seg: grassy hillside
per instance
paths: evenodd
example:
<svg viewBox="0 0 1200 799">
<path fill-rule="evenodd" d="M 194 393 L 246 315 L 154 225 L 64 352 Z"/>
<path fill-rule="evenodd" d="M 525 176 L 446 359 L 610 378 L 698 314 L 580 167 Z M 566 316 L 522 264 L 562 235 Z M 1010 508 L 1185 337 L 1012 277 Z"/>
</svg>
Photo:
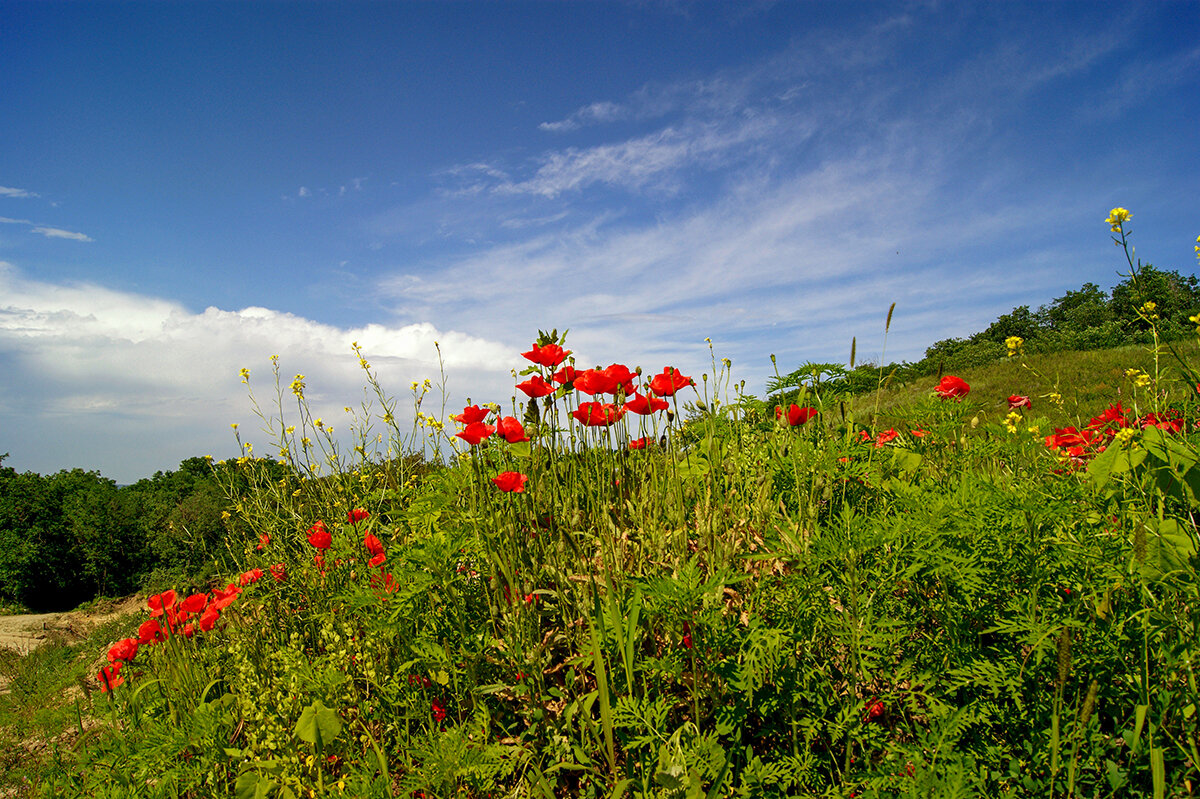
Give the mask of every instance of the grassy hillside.
<svg viewBox="0 0 1200 799">
<path fill-rule="evenodd" d="M 984 419 L 1002 419 L 1008 412 L 1007 398 L 1014 394 L 1031 397 L 1035 417 L 1043 417 L 1054 427 L 1083 424 L 1116 400 L 1132 408 L 1134 385 L 1127 373 L 1131 369 L 1156 375 L 1156 359 L 1150 347 L 1136 345 L 1110 349 L 1032 354 L 1010 358 L 991 364 L 955 371 L 971 385 L 971 398 Z M 882 420 L 906 419 L 920 403 L 931 395 L 938 378 L 931 375 L 902 386 L 889 385 L 885 390 L 857 397 L 852 405 L 860 412 L 874 412 L 877 399 Z M 1194 392 L 1172 354 L 1164 350 L 1157 360 L 1161 378 L 1156 384 L 1163 393 L 1157 400 L 1141 395 L 1138 400 L 1145 410 L 1153 410 L 1155 402 L 1162 406 L 1189 402 Z M 1171 344 L 1185 360 L 1195 363 L 1200 350 L 1195 339 Z M 1062 397 L 1061 405 L 1049 399 L 1055 392 Z"/>
<path fill-rule="evenodd" d="M 692 381 L 667 367 L 646 384 L 619 367 L 568 375 L 556 342 L 543 336 L 519 389 L 536 397 L 521 420 L 484 405 L 400 431 L 367 362 L 361 365 L 384 404 L 355 418 L 356 430 L 391 425 L 390 437 L 347 454 L 305 410 L 303 384 L 292 385 L 301 412 L 264 411 L 287 466 L 246 455 L 226 468 L 242 539 L 229 542 L 239 564 L 222 588 L 162 592 L 104 648 L 74 653 L 75 663 L 93 661 L 92 693 L 65 698 L 88 734 L 52 751 L 9 748 L 10 786 L 35 796 L 596 796 L 1187 796 L 1200 778 L 1193 651 L 1200 634 L 1196 501 L 1200 480 L 1195 394 L 1180 390 L 1141 349 L 1045 356 L 964 372 L 939 399 L 928 381 L 777 418 L 772 410 L 710 392 L 732 383 L 724 371 Z M 431 438 L 458 447 L 452 465 L 431 464 L 417 455 Z M 1011 394 L 1029 395 L 1034 408 L 1009 411 Z M 55 660 L 43 680 L 71 672 Z"/>
</svg>

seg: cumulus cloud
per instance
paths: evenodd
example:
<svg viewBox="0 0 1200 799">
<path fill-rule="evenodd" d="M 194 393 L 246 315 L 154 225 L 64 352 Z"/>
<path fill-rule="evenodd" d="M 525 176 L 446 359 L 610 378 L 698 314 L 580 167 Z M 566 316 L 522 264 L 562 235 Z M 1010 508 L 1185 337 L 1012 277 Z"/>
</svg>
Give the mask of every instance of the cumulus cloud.
<svg viewBox="0 0 1200 799">
<path fill-rule="evenodd" d="M 0 197 L 25 198 L 34 198 L 40 196 L 37 194 L 24 189 L 2 186 L 0 186 Z"/>
<path fill-rule="evenodd" d="M 412 380 L 437 379 L 443 364 L 453 392 L 486 391 L 498 400 L 511 390 L 509 371 L 519 363 L 518 351 L 497 342 L 424 323 L 341 328 L 260 306 L 228 311 L 211 307 L 197 313 L 174 301 L 117 291 L 91 284 L 56 285 L 23 277 L 13 265 L 0 262 L 0 361 L 5 363 L 6 378 L 0 390 L 0 419 L 5 430 L 18 430 L 30 449 L 56 442 L 59 447 L 95 449 L 104 474 L 131 480 L 203 452 L 186 451 L 165 462 L 150 462 L 172 450 L 171 440 L 208 442 L 207 452 L 226 443 L 229 421 L 254 421 L 237 373 L 242 366 L 252 369 L 252 386 L 260 396 L 274 397 L 269 355 L 278 354 L 285 388 L 294 373 L 305 373 L 315 415 L 344 419 L 343 406 L 360 404 L 364 381 L 350 344 L 357 341 L 386 388 L 402 395 Z M 130 433 L 127 422 L 135 416 L 144 431 L 155 431 L 166 443 L 152 453 L 137 453 L 123 437 Z M 57 441 L 64 431 L 86 417 L 91 432 L 87 442 Z M 19 463 L 36 458 L 37 453 L 23 451 L 18 440 L 9 446 Z M 396 416 L 405 417 L 403 404 Z"/>
</svg>

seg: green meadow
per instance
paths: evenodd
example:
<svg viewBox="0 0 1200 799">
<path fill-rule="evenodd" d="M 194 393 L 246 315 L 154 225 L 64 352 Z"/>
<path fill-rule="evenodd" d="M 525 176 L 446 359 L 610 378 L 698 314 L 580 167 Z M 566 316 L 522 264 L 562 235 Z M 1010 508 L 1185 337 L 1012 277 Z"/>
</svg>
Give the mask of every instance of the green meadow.
<svg viewBox="0 0 1200 799">
<path fill-rule="evenodd" d="M 139 615 L 107 623 L 80 645 L 53 641 L 25 657 L 0 657 L 10 688 L 0 698 L 0 790 L 16 796 L 317 797 L 1183 797 L 1200 790 L 1197 667 L 1200 627 L 1196 510 L 1200 481 L 1195 312 L 1149 290 L 1157 271 L 1135 260 L 1117 208 L 1108 220 L 1129 261 L 1127 309 L 1109 309 L 1090 350 L 1069 349 L 1071 327 L 999 327 L 989 339 L 939 342 L 924 365 L 808 364 L 774 378 L 764 399 L 751 395 L 716 351 L 705 374 L 683 374 L 668 364 L 594 366 L 573 363 L 564 334 L 538 333 L 510 399 L 445 409 L 435 375 L 397 399 L 356 349 L 370 401 L 350 410 L 351 443 L 309 412 L 303 375 L 290 378 L 276 359 L 272 376 L 242 375 L 273 402 L 252 401 L 267 439 L 245 442 L 241 459 L 212 466 L 229 498 L 227 540 L 200 577 L 154 587 Z"/>
</svg>

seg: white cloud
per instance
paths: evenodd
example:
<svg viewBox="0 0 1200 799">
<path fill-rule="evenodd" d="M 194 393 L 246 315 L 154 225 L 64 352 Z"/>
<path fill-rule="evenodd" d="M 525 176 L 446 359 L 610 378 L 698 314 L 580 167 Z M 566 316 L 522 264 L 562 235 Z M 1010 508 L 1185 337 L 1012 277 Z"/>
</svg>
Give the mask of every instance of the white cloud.
<svg viewBox="0 0 1200 799">
<path fill-rule="evenodd" d="M 31 232 L 43 235 L 48 238 L 58 238 L 89 242 L 94 240 L 85 234 L 56 228 L 39 226 L 32 229 Z"/>
<path fill-rule="evenodd" d="M 279 354 L 285 395 L 293 373 L 305 373 L 314 414 L 329 419 L 345 419 L 342 407 L 360 405 L 364 380 L 350 345 L 357 340 L 387 390 L 403 396 L 411 380 L 439 379 L 438 341 L 452 392 L 463 394 L 481 391 L 498 398 L 511 389 L 509 370 L 519 365 L 519 352 L 496 342 L 423 323 L 342 328 L 258 306 L 231 311 L 209 307 L 198 314 L 173 301 L 116 291 L 92 284 L 56 285 L 25 278 L 11 265 L 0 261 L 0 358 L 6 365 L 6 378 L 0 390 L 0 427 L 10 430 L 20 427 L 32 447 L 51 446 L 66 428 L 86 416 L 92 437 L 85 445 L 98 450 L 96 469 L 125 481 L 148 474 L 147 457 L 161 457 L 172 448 L 165 445 L 151 454 L 130 452 L 126 426 L 116 422 L 134 415 L 143 430 L 151 430 L 168 442 L 173 438 L 206 444 L 209 452 L 226 443 L 229 421 L 243 421 L 253 437 L 254 418 L 237 374 L 241 366 L 251 368 L 254 391 L 269 400 L 274 394 L 268 355 Z M 57 441 L 59 465 L 78 465 L 69 452 L 85 442 Z M 153 467 L 172 468 L 182 456 L 204 454 L 193 449 Z M 18 464 L 36 456 L 9 444 Z M 395 415 L 411 418 L 402 401 Z"/>
<path fill-rule="evenodd" d="M 0 197 L 25 198 L 33 198 L 41 196 L 24 189 L 2 186 L 0 186 Z"/>
<path fill-rule="evenodd" d="M 60 238 L 88 242 L 94 240 L 85 234 L 47 226 L 42 226 L 30 220 L 4 217 L 0 217 L 0 223 L 26 225 L 32 228 L 30 232 L 39 234 L 49 238 Z"/>
<path fill-rule="evenodd" d="M 301 186 L 298 191 L 297 196 L 303 198 L 311 196 L 310 190 L 306 186 Z"/>
<path fill-rule="evenodd" d="M 580 108 L 565 119 L 555 122 L 544 122 L 539 124 L 539 129 L 550 132 L 562 132 L 571 131 L 592 123 L 602 123 L 611 122 L 622 118 L 628 114 L 627 108 L 618 104 L 606 101 L 598 101 Z"/>
</svg>

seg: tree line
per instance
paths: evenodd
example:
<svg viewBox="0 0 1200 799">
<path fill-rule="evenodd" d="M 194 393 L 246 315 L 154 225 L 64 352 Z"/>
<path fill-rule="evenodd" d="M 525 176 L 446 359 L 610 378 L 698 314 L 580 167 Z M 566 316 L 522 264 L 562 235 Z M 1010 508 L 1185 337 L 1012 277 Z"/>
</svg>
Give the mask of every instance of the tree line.
<svg viewBox="0 0 1200 799">
<path fill-rule="evenodd" d="M 890 363 L 881 369 L 892 385 L 902 385 L 918 378 L 997 362 L 1008 355 L 1007 341 L 1014 336 L 1021 338 L 1023 351 L 1030 354 L 1077 350 L 1105 349 L 1152 341 L 1150 323 L 1138 312 L 1146 302 L 1154 302 L 1159 336 L 1166 341 L 1194 336 L 1198 325 L 1188 319 L 1200 309 L 1200 284 L 1195 275 L 1183 275 L 1173 270 L 1160 270 L 1149 264 L 1140 267 L 1136 276 L 1129 276 L 1107 292 L 1091 281 L 1034 310 L 1028 305 L 1019 306 L 994 320 L 987 328 L 968 337 L 943 339 L 928 347 L 923 358 L 915 362 Z M 809 364 L 769 381 L 767 388 L 773 399 L 794 395 L 798 386 L 819 383 L 828 393 L 844 396 L 870 392 L 878 386 L 880 365 L 867 362 L 848 369 L 839 364 Z"/>
<path fill-rule="evenodd" d="M 203 582 L 222 553 L 227 532 L 237 519 L 227 514 L 229 504 L 217 474 L 206 458 L 185 459 L 175 471 L 158 472 L 129 486 L 120 486 L 96 472 L 77 468 L 46 476 L 2 466 L 5 455 L 0 455 L 0 599 L 36 610 L 51 611 L 68 609 L 97 596 L 121 596 L 158 583 Z"/>
</svg>

